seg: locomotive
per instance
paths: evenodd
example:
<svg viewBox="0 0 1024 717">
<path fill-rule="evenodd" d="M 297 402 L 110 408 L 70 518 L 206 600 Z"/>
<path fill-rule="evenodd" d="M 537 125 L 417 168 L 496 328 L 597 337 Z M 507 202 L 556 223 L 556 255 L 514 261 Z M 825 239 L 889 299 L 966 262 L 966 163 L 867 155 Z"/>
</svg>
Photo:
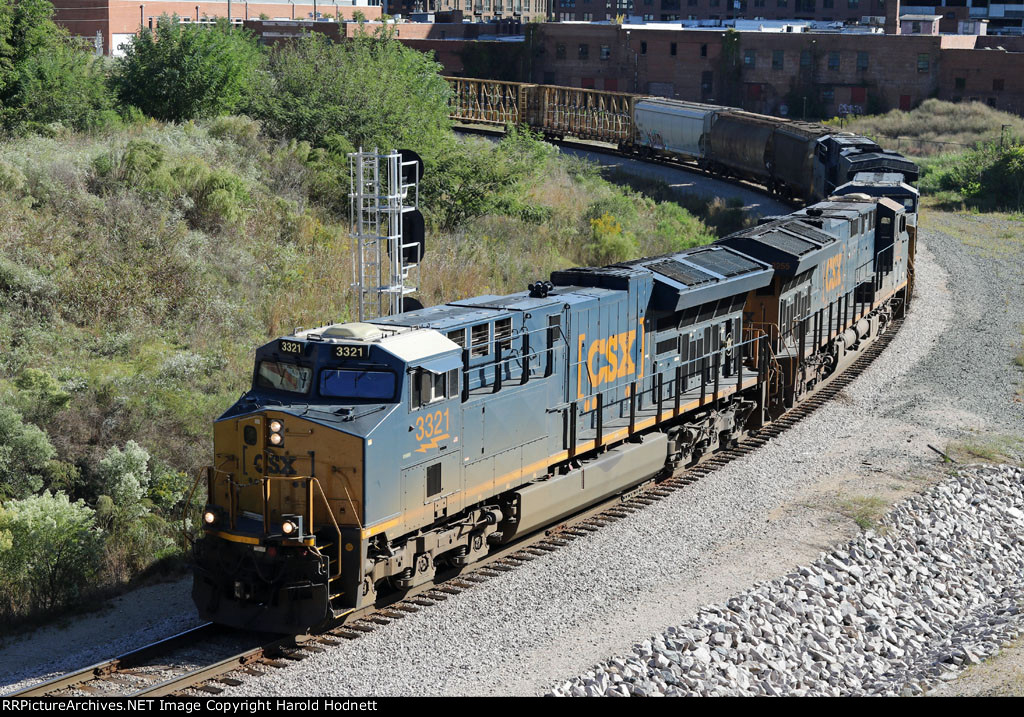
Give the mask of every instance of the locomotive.
<svg viewBox="0 0 1024 717">
<path fill-rule="evenodd" d="M 376 602 L 385 592 L 401 592 L 469 566 L 500 546 L 712 453 L 782 415 L 830 375 L 842 370 L 905 309 L 911 296 L 916 235 L 917 190 L 905 182 L 903 172 L 857 174 L 826 200 L 691 250 L 607 266 L 567 269 L 512 295 L 475 297 L 377 319 L 299 330 L 256 349 L 251 388 L 214 424 L 214 463 L 208 470 L 202 537 L 195 543 L 193 597 L 202 618 L 237 627 L 289 633 L 304 633 Z"/>
<path fill-rule="evenodd" d="M 821 200 L 862 173 L 898 173 L 908 185 L 917 182 L 919 171 L 915 164 L 894 151 L 884 149 L 870 138 L 835 130 L 822 124 L 767 116 L 725 106 L 597 90 L 449 77 L 451 117 L 457 121 L 498 125 L 525 124 L 551 138 L 561 139 L 567 136 L 613 143 L 623 152 L 645 158 L 660 157 L 692 163 L 712 175 L 738 178 L 759 184 L 778 197 L 811 203 Z"/>
</svg>

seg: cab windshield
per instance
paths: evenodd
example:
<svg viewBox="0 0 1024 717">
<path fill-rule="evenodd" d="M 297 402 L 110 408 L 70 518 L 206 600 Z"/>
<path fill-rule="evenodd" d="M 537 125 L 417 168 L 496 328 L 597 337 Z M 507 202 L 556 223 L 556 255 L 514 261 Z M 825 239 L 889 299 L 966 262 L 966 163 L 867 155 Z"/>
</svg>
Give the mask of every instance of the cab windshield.
<svg viewBox="0 0 1024 717">
<path fill-rule="evenodd" d="M 329 369 L 320 371 L 320 393 L 322 397 L 327 397 L 354 400 L 369 400 L 390 401 L 394 399 L 396 392 L 396 378 L 394 373 L 390 371 L 353 369 Z"/>
<path fill-rule="evenodd" d="M 311 368 L 290 363 L 274 361 L 261 361 L 257 373 L 257 386 L 267 388 L 294 393 L 305 394 L 309 392 L 313 372 Z"/>
</svg>

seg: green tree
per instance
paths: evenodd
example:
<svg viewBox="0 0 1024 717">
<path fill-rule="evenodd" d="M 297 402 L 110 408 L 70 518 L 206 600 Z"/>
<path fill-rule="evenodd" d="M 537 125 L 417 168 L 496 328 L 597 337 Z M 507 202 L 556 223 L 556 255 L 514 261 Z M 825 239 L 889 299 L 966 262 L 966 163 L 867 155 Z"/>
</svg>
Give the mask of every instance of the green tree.
<svg viewBox="0 0 1024 717">
<path fill-rule="evenodd" d="M 336 44 L 317 31 L 294 43 L 283 44 L 271 50 L 265 84 L 254 97 L 253 112 L 264 121 L 265 128 L 273 133 L 308 141 L 322 147 L 328 135 L 341 134 L 355 147 L 390 149 L 400 147 L 415 149 L 428 160 L 449 139 L 448 84 L 440 74 L 440 65 L 424 54 L 408 48 L 392 38 L 393 29 L 380 28 L 372 35 L 363 32 L 351 40 Z"/>
<path fill-rule="evenodd" d="M 71 38 L 65 30 L 53 22 L 54 8 L 50 0 L 21 0 L 0 4 L 0 118 L 7 130 L 18 130 L 33 123 L 63 122 L 79 130 L 98 124 L 113 105 L 100 63 L 87 48 Z"/>
<path fill-rule="evenodd" d="M 246 101 L 253 89 L 263 58 L 255 37 L 250 32 L 233 29 L 225 19 L 219 19 L 212 28 L 180 23 L 178 18 L 165 15 L 159 18 L 155 31 L 145 28 L 125 47 L 125 55 L 119 60 L 111 80 L 121 103 L 139 108 L 148 115 L 166 121 L 180 121 L 231 113 Z"/>
</svg>

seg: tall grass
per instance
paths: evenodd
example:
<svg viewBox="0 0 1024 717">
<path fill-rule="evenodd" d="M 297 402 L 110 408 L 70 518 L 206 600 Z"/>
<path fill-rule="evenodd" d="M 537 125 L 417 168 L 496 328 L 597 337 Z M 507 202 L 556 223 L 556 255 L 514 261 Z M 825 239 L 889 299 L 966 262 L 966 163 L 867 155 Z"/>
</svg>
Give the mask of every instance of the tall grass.
<svg viewBox="0 0 1024 717">
<path fill-rule="evenodd" d="M 834 118 L 828 122 L 832 126 L 871 137 L 885 146 L 916 156 L 930 156 L 973 148 L 982 143 L 1024 141 L 1024 118 L 994 109 L 980 102 L 953 103 L 929 98 L 910 112 L 894 110 L 882 115 L 843 118 Z"/>
</svg>

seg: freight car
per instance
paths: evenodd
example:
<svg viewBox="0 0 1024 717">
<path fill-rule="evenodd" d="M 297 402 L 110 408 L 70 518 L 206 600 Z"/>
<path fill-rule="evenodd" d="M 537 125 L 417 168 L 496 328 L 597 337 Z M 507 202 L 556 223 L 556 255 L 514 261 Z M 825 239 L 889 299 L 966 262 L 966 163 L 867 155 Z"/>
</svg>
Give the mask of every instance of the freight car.
<svg viewBox="0 0 1024 717">
<path fill-rule="evenodd" d="M 296 332 L 257 348 L 251 389 L 216 422 L 202 537 L 195 545 L 194 599 L 202 618 L 240 627 L 299 633 L 371 604 L 385 591 L 403 591 L 434 580 L 439 570 L 458 570 L 486 556 L 489 550 L 736 441 L 745 433 L 777 418 L 830 374 L 843 368 L 907 306 L 915 228 L 894 184 L 896 198 L 853 192 L 726 237 L 710 246 L 603 267 L 562 270 L 516 294 L 472 298 L 361 323 L 334 324 Z"/>
<path fill-rule="evenodd" d="M 450 115 L 455 121 L 500 125 L 525 124 L 557 140 L 567 136 L 616 144 L 621 151 L 647 158 L 658 156 L 692 163 L 713 175 L 735 177 L 763 185 L 771 194 L 810 203 L 824 198 L 862 172 L 899 173 L 907 184 L 918 180 L 918 166 L 895 152 L 884 150 L 870 138 L 834 130 L 824 125 L 756 114 L 728 107 L 622 93 L 573 88 L 448 77 L 451 86 Z"/>
</svg>

